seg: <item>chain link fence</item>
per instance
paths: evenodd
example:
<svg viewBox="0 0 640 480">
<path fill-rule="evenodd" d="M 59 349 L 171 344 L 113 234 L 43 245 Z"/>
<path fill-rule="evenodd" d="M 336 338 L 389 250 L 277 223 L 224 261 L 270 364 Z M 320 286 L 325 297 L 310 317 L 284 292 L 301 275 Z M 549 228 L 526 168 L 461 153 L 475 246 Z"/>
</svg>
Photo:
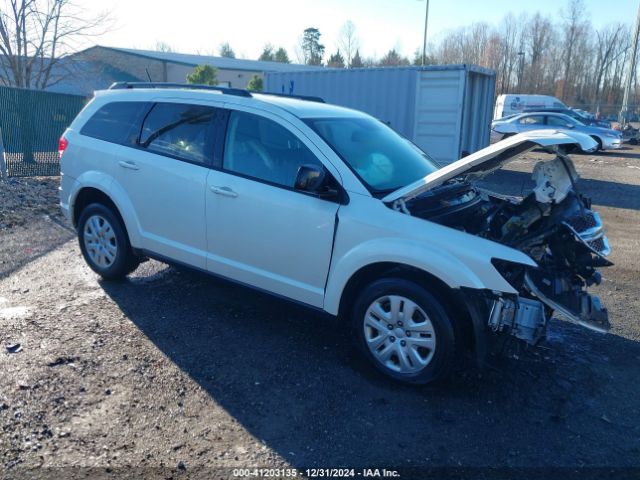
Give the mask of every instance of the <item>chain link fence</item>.
<svg viewBox="0 0 640 480">
<path fill-rule="evenodd" d="M 6 168 L 6 172 L 2 172 L 10 177 L 25 176 L 52 176 L 59 175 L 60 171 L 58 152 L 58 141 L 63 132 L 88 101 L 87 97 L 55 93 L 38 90 L 30 90 L 8 87 L 0 87 L 0 157 L 0 168 Z"/>
</svg>

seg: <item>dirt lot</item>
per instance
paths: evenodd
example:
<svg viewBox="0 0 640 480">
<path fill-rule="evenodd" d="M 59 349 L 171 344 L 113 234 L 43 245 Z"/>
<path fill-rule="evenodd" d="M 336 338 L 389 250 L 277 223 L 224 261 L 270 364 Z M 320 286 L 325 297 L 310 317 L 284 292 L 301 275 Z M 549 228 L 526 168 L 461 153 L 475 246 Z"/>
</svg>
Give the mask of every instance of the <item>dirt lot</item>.
<svg viewBox="0 0 640 480">
<path fill-rule="evenodd" d="M 343 326 L 267 296 L 156 262 L 145 262 L 126 283 L 102 283 L 84 264 L 72 232 L 60 218 L 55 205 L 56 181 L 37 179 L 0 184 L 0 471 L 5 478 L 122 478 L 233 478 L 233 471 L 222 467 L 342 467 L 402 469 L 402 478 L 637 478 L 640 473 L 640 287 L 640 150 L 627 149 L 618 153 L 575 156 L 582 192 L 591 196 L 607 227 L 616 266 L 603 272 L 605 279 L 598 289 L 610 311 L 613 331 L 602 336 L 554 318 L 548 340 L 541 348 L 519 351 L 512 347 L 491 358 L 489 368 L 464 370 L 442 385 L 424 388 L 403 387 L 379 377 L 354 354 Z M 528 185 L 534 154 L 492 177 L 487 183 L 518 195 Z M 6 347 L 19 343 L 22 350 L 11 354 Z"/>
</svg>

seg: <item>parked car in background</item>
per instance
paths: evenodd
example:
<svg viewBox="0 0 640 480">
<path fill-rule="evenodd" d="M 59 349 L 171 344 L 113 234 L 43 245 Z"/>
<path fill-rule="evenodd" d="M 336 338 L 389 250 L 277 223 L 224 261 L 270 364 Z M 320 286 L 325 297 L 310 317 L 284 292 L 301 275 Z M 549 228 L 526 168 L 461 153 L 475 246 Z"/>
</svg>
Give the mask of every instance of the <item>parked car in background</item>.
<svg viewBox="0 0 640 480">
<path fill-rule="evenodd" d="M 567 108 L 546 108 L 542 109 L 525 109 L 522 113 L 539 112 L 559 113 L 567 115 L 586 125 L 590 125 L 604 128 L 611 129 L 611 124 L 609 121 L 601 119 L 596 119 L 594 115 L 590 114 L 582 110 Z"/>
<path fill-rule="evenodd" d="M 510 115 L 519 114 L 529 110 L 541 110 L 554 108 L 569 109 L 566 105 L 556 97 L 545 95 L 513 94 L 502 94 L 497 97 L 494 112 L 494 119 L 500 119 Z"/>
<path fill-rule="evenodd" d="M 598 143 L 598 150 L 620 149 L 623 141 L 621 132 L 615 130 L 588 125 L 586 125 L 572 117 L 561 113 L 545 112 L 532 112 L 513 116 L 506 119 L 494 120 L 492 123 L 492 131 L 501 134 L 505 137 L 520 133 L 541 129 L 553 129 L 561 131 L 574 131 L 589 135 L 592 138 Z"/>
</svg>

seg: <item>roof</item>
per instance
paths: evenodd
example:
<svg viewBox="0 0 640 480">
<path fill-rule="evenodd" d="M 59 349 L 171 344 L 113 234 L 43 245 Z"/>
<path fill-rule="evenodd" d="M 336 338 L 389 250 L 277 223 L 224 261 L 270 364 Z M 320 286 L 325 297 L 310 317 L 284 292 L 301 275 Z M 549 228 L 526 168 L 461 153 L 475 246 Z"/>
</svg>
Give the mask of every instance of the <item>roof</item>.
<svg viewBox="0 0 640 480">
<path fill-rule="evenodd" d="M 190 89 L 186 85 L 185 88 L 160 88 L 110 89 L 96 92 L 96 97 L 118 97 L 125 95 L 129 100 L 154 101 L 165 98 L 174 99 L 183 97 L 192 100 L 210 100 L 215 99 L 227 104 L 243 105 L 259 107 L 272 112 L 285 111 L 299 118 L 327 118 L 350 117 L 367 117 L 366 113 L 335 105 L 265 94 L 253 93 L 248 97 L 224 94 L 220 91 L 210 90 Z"/>
<path fill-rule="evenodd" d="M 169 52 L 165 52 L 101 46 L 91 47 L 111 50 L 136 56 L 178 64 L 193 66 L 207 64 L 221 69 L 253 71 L 278 71 L 282 72 L 306 70 L 324 70 L 324 67 L 295 64 L 288 64 L 279 62 L 252 60 L 191 54 Z"/>
</svg>

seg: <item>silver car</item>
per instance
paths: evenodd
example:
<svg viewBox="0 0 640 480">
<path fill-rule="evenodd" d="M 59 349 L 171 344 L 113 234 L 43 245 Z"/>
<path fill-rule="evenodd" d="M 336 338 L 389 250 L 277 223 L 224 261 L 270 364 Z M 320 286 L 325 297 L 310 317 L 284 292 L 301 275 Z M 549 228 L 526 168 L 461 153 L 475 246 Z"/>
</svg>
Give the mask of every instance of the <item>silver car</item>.
<svg viewBox="0 0 640 480">
<path fill-rule="evenodd" d="M 567 115 L 559 113 L 541 112 L 529 112 L 495 120 L 492 123 L 492 129 L 496 134 L 501 134 L 505 137 L 515 134 L 540 129 L 553 129 L 561 131 L 571 130 L 586 134 L 592 137 L 598 144 L 598 150 L 605 150 L 621 148 L 623 142 L 621 133 L 615 130 L 593 126 L 586 125 L 579 121 Z"/>
</svg>

